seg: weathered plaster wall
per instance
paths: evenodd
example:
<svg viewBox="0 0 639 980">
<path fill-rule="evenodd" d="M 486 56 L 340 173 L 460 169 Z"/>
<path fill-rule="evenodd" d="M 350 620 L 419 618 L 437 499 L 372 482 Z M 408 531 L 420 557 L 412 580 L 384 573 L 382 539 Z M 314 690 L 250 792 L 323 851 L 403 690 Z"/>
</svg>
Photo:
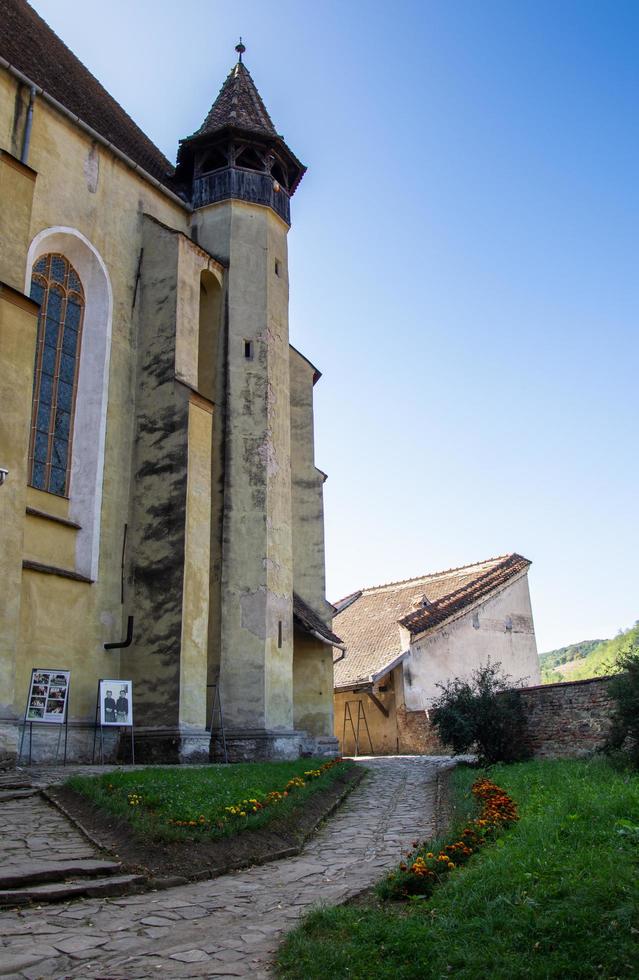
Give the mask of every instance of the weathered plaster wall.
<svg viewBox="0 0 639 980">
<path fill-rule="evenodd" d="M 358 702 L 363 706 L 372 744 L 372 754 L 379 755 L 397 754 L 399 750 L 397 732 L 395 676 L 391 675 L 384 678 L 381 685 L 384 690 L 380 691 L 379 685 L 375 685 L 375 694 L 389 714 L 387 718 L 365 693 L 349 692 L 334 692 L 334 733 L 339 741 L 341 754 L 355 755 L 355 733 L 353 729 L 357 730 Z M 371 748 L 364 725 L 360 722 L 359 743 L 359 754 L 371 754 Z M 353 724 L 349 721 L 345 711 L 348 701 Z M 345 715 L 347 720 L 344 727 Z"/>
<path fill-rule="evenodd" d="M 6 152 L 0 143 L 0 201 L 3 205 L 0 209 L 0 240 L 2 244 L 0 251 L 0 280 L 20 291 L 23 289 L 24 277 L 21 273 L 29 242 L 32 205 L 37 173 Z"/>
<path fill-rule="evenodd" d="M 294 583 L 295 590 L 325 621 L 330 622 L 329 607 L 325 599 L 325 565 L 323 487 L 325 475 L 315 467 L 314 453 L 313 382 L 315 369 L 299 352 L 290 348 L 290 399 L 293 551 Z"/>
<path fill-rule="evenodd" d="M 331 622 L 331 608 L 325 599 L 325 569 L 323 491 L 324 475 L 314 465 L 313 389 L 315 369 L 297 350 L 289 348 L 292 509 L 293 588 L 329 626 Z M 331 735 L 333 731 L 333 695 L 332 651 L 324 644 L 296 631 L 294 641 L 293 691 L 295 711 L 295 726 L 317 735 Z"/>
<path fill-rule="evenodd" d="M 198 239 L 205 248 L 229 262 L 227 302 L 228 336 L 225 436 L 222 606 L 221 629 L 221 688 L 230 730 L 289 730 L 293 729 L 292 664 L 292 572 L 289 389 L 287 227 L 270 209 L 231 201 L 202 208 L 197 215 Z M 252 342 L 252 357 L 245 357 L 245 341 Z M 282 622 L 282 646 L 278 646 L 278 623 Z M 275 272 L 275 259 L 279 261 L 280 275 Z"/>
<path fill-rule="evenodd" d="M 332 693 L 333 685 L 332 648 L 298 629 L 294 629 L 293 681 L 294 717 L 294 727 L 316 736 L 329 736 L 333 734 L 333 705 Z"/>
<path fill-rule="evenodd" d="M 85 724 L 94 718 L 97 678 L 120 673 L 120 654 L 104 652 L 103 643 L 123 637 L 128 613 L 134 611 L 120 603 L 120 566 L 124 525 L 129 518 L 130 470 L 133 449 L 136 346 L 133 301 L 142 235 L 142 212 L 149 212 L 161 220 L 187 232 L 189 215 L 90 139 L 41 100 L 36 100 L 29 165 L 36 173 L 31 211 L 15 200 L 15 188 L 11 184 L 7 208 L 6 181 L 1 187 L 0 212 L 12 211 L 18 221 L 29 220 L 28 229 L 11 236 L 20 246 L 12 252 L 2 249 L 3 278 L 21 290 L 28 279 L 27 247 L 45 228 L 72 228 L 87 238 L 105 262 L 112 290 L 113 312 L 108 406 L 104 450 L 98 576 L 94 585 L 30 571 L 23 573 L 20 638 L 10 654 L 16 663 L 15 693 L 10 707 L 0 707 L 0 721 L 22 713 L 31 666 L 60 666 L 72 669 L 71 719 Z M 28 539 L 29 557 L 46 563 L 57 553 L 55 564 L 75 570 L 75 562 L 65 565 L 80 533 L 70 528 L 62 529 L 39 518 L 29 518 Z M 13 132 L 17 85 L 7 73 L 0 69 L 0 148 L 16 153 L 22 131 Z M 16 515 L 28 504 L 55 516 L 69 517 L 69 501 L 23 486 L 19 491 L 10 491 Z M 31 407 L 29 393 L 21 423 L 27 433 L 23 446 L 22 467 L 25 473 Z M 3 581 L 9 564 L 5 552 L 0 559 Z M 32 378 L 34 351 L 30 351 L 29 374 Z"/>
<path fill-rule="evenodd" d="M 204 729 L 207 722 L 207 677 L 208 643 L 211 491 L 212 407 L 192 394 L 189 406 L 188 433 L 188 455 L 184 584 L 180 670 L 180 704 L 179 717 L 180 725 Z"/>
<path fill-rule="evenodd" d="M 521 679 L 522 684 L 540 681 L 539 666 L 527 578 L 525 574 L 493 596 L 437 631 L 414 639 L 410 649 L 410 655 L 403 663 L 404 692 L 406 708 L 413 711 L 425 709 L 438 694 L 437 685 L 456 677 L 467 677 L 479 666 L 488 662 L 501 662 L 503 670 L 510 675 L 515 683 Z"/>
<path fill-rule="evenodd" d="M 6 724 L 18 716 L 20 700 L 27 694 L 22 692 L 16 662 L 20 625 L 24 521 L 26 501 L 26 454 L 23 447 L 28 443 L 34 355 L 37 324 L 37 306 L 18 293 L 0 284 L 0 466 L 9 471 L 5 484 L 0 489 L 0 523 L 1 533 L 0 564 L 2 585 L 0 589 L 0 753 L 0 761 L 15 758 L 16 734 L 14 727 Z"/>
</svg>

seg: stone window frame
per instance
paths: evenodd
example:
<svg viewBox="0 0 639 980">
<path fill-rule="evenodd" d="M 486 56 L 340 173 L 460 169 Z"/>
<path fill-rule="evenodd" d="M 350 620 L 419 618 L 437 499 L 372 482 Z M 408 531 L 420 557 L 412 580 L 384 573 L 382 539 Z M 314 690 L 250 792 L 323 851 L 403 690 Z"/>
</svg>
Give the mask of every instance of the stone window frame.
<svg viewBox="0 0 639 980">
<path fill-rule="evenodd" d="M 69 504 L 68 517 L 79 526 L 76 538 L 75 571 L 94 582 L 98 578 L 101 518 L 105 462 L 106 434 L 113 309 L 113 293 L 108 269 L 98 250 L 82 232 L 70 226 L 57 225 L 45 228 L 36 235 L 29 246 L 25 271 L 25 294 L 29 296 L 33 268 L 40 257 L 49 253 L 61 253 L 74 268 L 83 286 L 85 302 L 76 398 L 73 443 L 70 455 Z"/>
</svg>

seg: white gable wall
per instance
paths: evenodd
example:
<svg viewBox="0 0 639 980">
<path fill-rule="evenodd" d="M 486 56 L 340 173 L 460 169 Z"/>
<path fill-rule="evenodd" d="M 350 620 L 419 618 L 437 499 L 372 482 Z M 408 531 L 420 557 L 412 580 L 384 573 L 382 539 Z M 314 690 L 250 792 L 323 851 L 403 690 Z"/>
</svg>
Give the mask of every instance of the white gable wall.
<svg viewBox="0 0 639 980">
<path fill-rule="evenodd" d="M 529 686 L 541 683 L 527 575 L 525 572 L 495 595 L 480 603 L 458 618 L 434 632 L 416 637 L 411 644 L 409 655 L 403 663 L 403 682 L 405 702 L 407 710 L 424 710 L 440 692 L 436 685 L 458 677 L 468 678 L 475 669 L 489 660 L 501 662 L 503 671 L 512 677 L 513 686 Z"/>
</svg>

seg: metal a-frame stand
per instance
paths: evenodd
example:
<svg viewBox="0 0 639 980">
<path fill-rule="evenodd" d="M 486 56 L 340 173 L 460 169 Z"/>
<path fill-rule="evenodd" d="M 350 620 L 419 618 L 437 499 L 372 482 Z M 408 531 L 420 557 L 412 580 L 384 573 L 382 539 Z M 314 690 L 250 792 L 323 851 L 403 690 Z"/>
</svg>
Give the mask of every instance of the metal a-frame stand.
<svg viewBox="0 0 639 980">
<path fill-rule="evenodd" d="M 215 722 L 216 710 L 219 716 L 219 727 L 217 730 L 222 746 L 223 758 L 224 763 L 228 763 L 228 756 L 223 716 L 221 696 L 219 682 L 207 685 L 213 692 L 213 697 L 211 713 L 211 723 L 210 727 L 212 740 L 216 731 Z"/>
<path fill-rule="evenodd" d="M 347 701 L 345 704 L 342 741 L 342 748 L 344 750 L 347 724 L 348 722 L 352 731 L 355 743 L 355 756 L 359 756 L 359 750 L 360 730 L 362 722 L 369 742 L 370 748 L 370 754 L 374 755 L 374 750 L 363 703 L 361 699 L 357 701 Z M 351 708 L 357 703 L 357 715 L 354 721 Z"/>
</svg>

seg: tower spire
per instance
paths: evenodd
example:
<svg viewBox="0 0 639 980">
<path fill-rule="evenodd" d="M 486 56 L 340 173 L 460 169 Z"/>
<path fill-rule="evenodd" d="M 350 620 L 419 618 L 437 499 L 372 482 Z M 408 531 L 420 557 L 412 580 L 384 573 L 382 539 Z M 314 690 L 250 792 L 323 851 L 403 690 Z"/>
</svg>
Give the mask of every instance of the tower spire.
<svg viewBox="0 0 639 980">
<path fill-rule="evenodd" d="M 247 67 L 242 60 L 246 48 L 241 38 L 235 48 L 238 58 L 224 82 L 204 121 L 198 130 L 180 143 L 175 179 L 195 208 L 229 199 L 238 199 L 269 206 L 290 225 L 290 200 L 306 169 L 289 148 L 275 127 Z"/>
</svg>

